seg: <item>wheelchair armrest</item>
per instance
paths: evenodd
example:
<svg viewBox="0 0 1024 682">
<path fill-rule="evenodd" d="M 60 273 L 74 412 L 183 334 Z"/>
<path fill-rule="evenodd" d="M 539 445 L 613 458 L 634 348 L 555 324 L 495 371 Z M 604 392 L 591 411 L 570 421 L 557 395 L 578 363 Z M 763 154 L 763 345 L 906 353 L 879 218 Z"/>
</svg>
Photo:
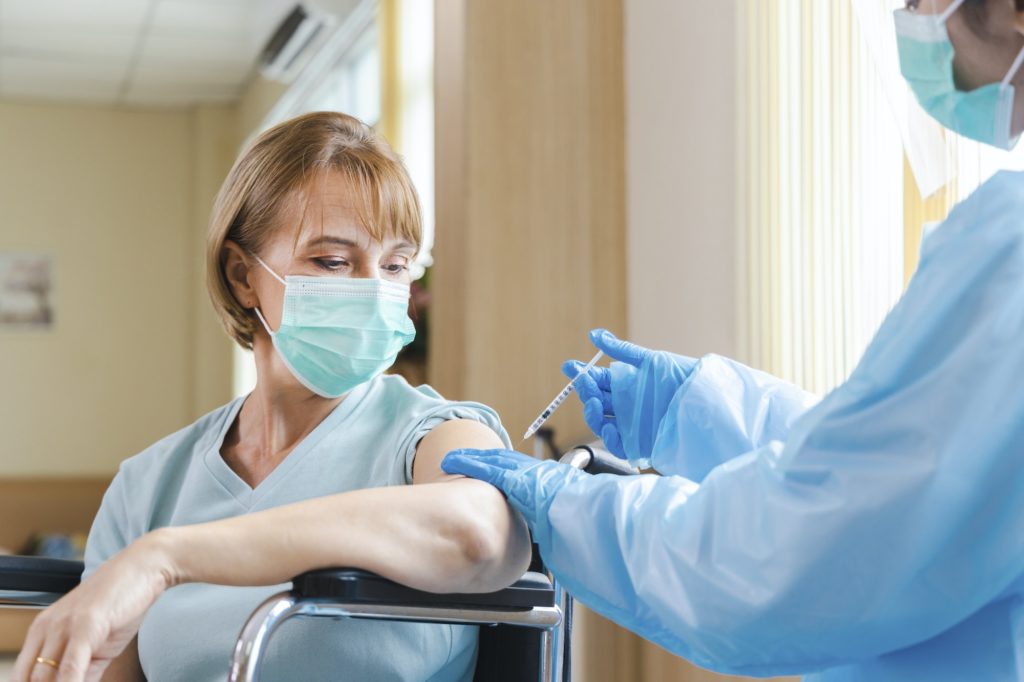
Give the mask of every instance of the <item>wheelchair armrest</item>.
<svg viewBox="0 0 1024 682">
<path fill-rule="evenodd" d="M 422 591 L 401 585 L 370 572 L 356 569 L 327 569 L 308 572 L 293 579 L 293 593 L 302 598 L 321 598 L 344 603 L 358 604 L 499 610 L 527 610 L 537 607 L 552 607 L 555 603 L 555 593 L 550 581 L 544 574 L 529 572 L 510 586 L 497 592 L 477 594 L 441 594 Z"/>
<path fill-rule="evenodd" d="M 84 567 L 83 562 L 37 557 L 0 555 L 0 605 L 8 605 L 37 607 L 46 606 L 73 589 L 79 584 Z"/>
<path fill-rule="evenodd" d="M 37 557 L 0 555 L 0 590 L 38 592 L 67 593 L 79 584 L 84 567 L 83 562 Z"/>
</svg>

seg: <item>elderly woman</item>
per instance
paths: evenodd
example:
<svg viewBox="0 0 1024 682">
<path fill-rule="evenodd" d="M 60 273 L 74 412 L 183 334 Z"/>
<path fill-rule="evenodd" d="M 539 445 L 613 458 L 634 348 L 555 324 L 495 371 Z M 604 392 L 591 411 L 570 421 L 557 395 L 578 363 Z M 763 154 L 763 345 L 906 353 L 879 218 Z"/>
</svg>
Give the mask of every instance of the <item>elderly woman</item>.
<svg viewBox="0 0 1024 682">
<path fill-rule="evenodd" d="M 529 542 L 524 523 L 491 485 L 443 474 L 438 462 L 452 448 L 509 445 L 495 413 L 481 404 L 449 402 L 428 387 L 412 388 L 402 378 L 382 374 L 414 333 L 407 314 L 411 264 L 421 242 L 418 200 L 405 169 L 383 140 L 355 119 L 338 113 L 314 113 L 283 123 L 260 136 L 237 160 L 217 198 L 208 238 L 208 288 L 229 336 L 254 354 L 259 379 L 253 392 L 218 409 L 124 462 L 107 492 L 88 539 L 84 583 L 37 617 L 16 664 L 14 680 L 142 679 L 193 682 L 224 679 L 232 645 L 248 613 L 293 576 L 316 567 L 349 566 L 370 570 L 412 587 L 436 592 L 497 590 L 516 580 L 528 566 Z M 286 622 L 267 655 L 265 679 L 466 680 L 473 675 L 477 632 L 471 627 L 358 621 L 298 621 Z"/>
</svg>

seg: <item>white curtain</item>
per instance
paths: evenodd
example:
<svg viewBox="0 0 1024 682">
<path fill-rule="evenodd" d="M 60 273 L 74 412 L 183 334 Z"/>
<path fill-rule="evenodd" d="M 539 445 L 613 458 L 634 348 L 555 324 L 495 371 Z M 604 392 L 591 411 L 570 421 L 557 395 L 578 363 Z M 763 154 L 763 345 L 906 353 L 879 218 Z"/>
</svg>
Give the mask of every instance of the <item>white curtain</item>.
<svg viewBox="0 0 1024 682">
<path fill-rule="evenodd" d="M 884 85 L 867 50 L 849 0 L 747 0 L 746 150 L 749 172 L 746 181 L 746 228 L 743 252 L 747 311 L 744 329 L 746 356 L 753 364 L 822 394 L 844 380 L 900 293 L 903 283 L 903 160 L 900 132 L 889 106 Z"/>
</svg>

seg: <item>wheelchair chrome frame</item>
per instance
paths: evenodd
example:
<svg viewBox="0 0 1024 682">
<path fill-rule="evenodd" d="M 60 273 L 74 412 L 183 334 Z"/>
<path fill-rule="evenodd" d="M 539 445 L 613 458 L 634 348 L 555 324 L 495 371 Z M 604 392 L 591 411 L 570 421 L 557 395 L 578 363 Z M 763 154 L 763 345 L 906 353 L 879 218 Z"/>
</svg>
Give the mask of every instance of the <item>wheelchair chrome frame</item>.
<svg viewBox="0 0 1024 682">
<path fill-rule="evenodd" d="M 559 607 L 537 607 L 527 610 L 493 610 L 458 608 L 399 606 L 348 603 L 316 598 L 300 598 L 288 591 L 269 597 L 250 616 L 243 627 L 232 654 L 228 681 L 233 682 L 258 682 L 260 665 L 270 638 L 282 623 L 294 616 L 341 617 L 435 623 L 493 625 L 510 625 L 541 629 L 540 678 L 543 682 L 560 682 L 561 667 L 555 661 L 555 631 L 563 619 Z"/>
<path fill-rule="evenodd" d="M 32 610 L 41 610 L 46 608 L 61 598 L 64 594 L 48 592 L 31 592 L 9 591 L 0 590 L 0 609 L 10 608 Z"/>
</svg>

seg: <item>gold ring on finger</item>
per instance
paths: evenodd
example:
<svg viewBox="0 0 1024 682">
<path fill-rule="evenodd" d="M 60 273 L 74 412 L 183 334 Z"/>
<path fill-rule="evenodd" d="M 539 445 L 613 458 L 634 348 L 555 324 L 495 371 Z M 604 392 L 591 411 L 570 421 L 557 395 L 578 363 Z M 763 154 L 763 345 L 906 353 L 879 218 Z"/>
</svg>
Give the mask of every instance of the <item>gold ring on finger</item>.
<svg viewBox="0 0 1024 682">
<path fill-rule="evenodd" d="M 46 665 L 51 667 L 55 669 L 59 669 L 59 662 L 52 659 L 43 657 L 38 655 L 35 659 L 37 663 Z"/>
</svg>

